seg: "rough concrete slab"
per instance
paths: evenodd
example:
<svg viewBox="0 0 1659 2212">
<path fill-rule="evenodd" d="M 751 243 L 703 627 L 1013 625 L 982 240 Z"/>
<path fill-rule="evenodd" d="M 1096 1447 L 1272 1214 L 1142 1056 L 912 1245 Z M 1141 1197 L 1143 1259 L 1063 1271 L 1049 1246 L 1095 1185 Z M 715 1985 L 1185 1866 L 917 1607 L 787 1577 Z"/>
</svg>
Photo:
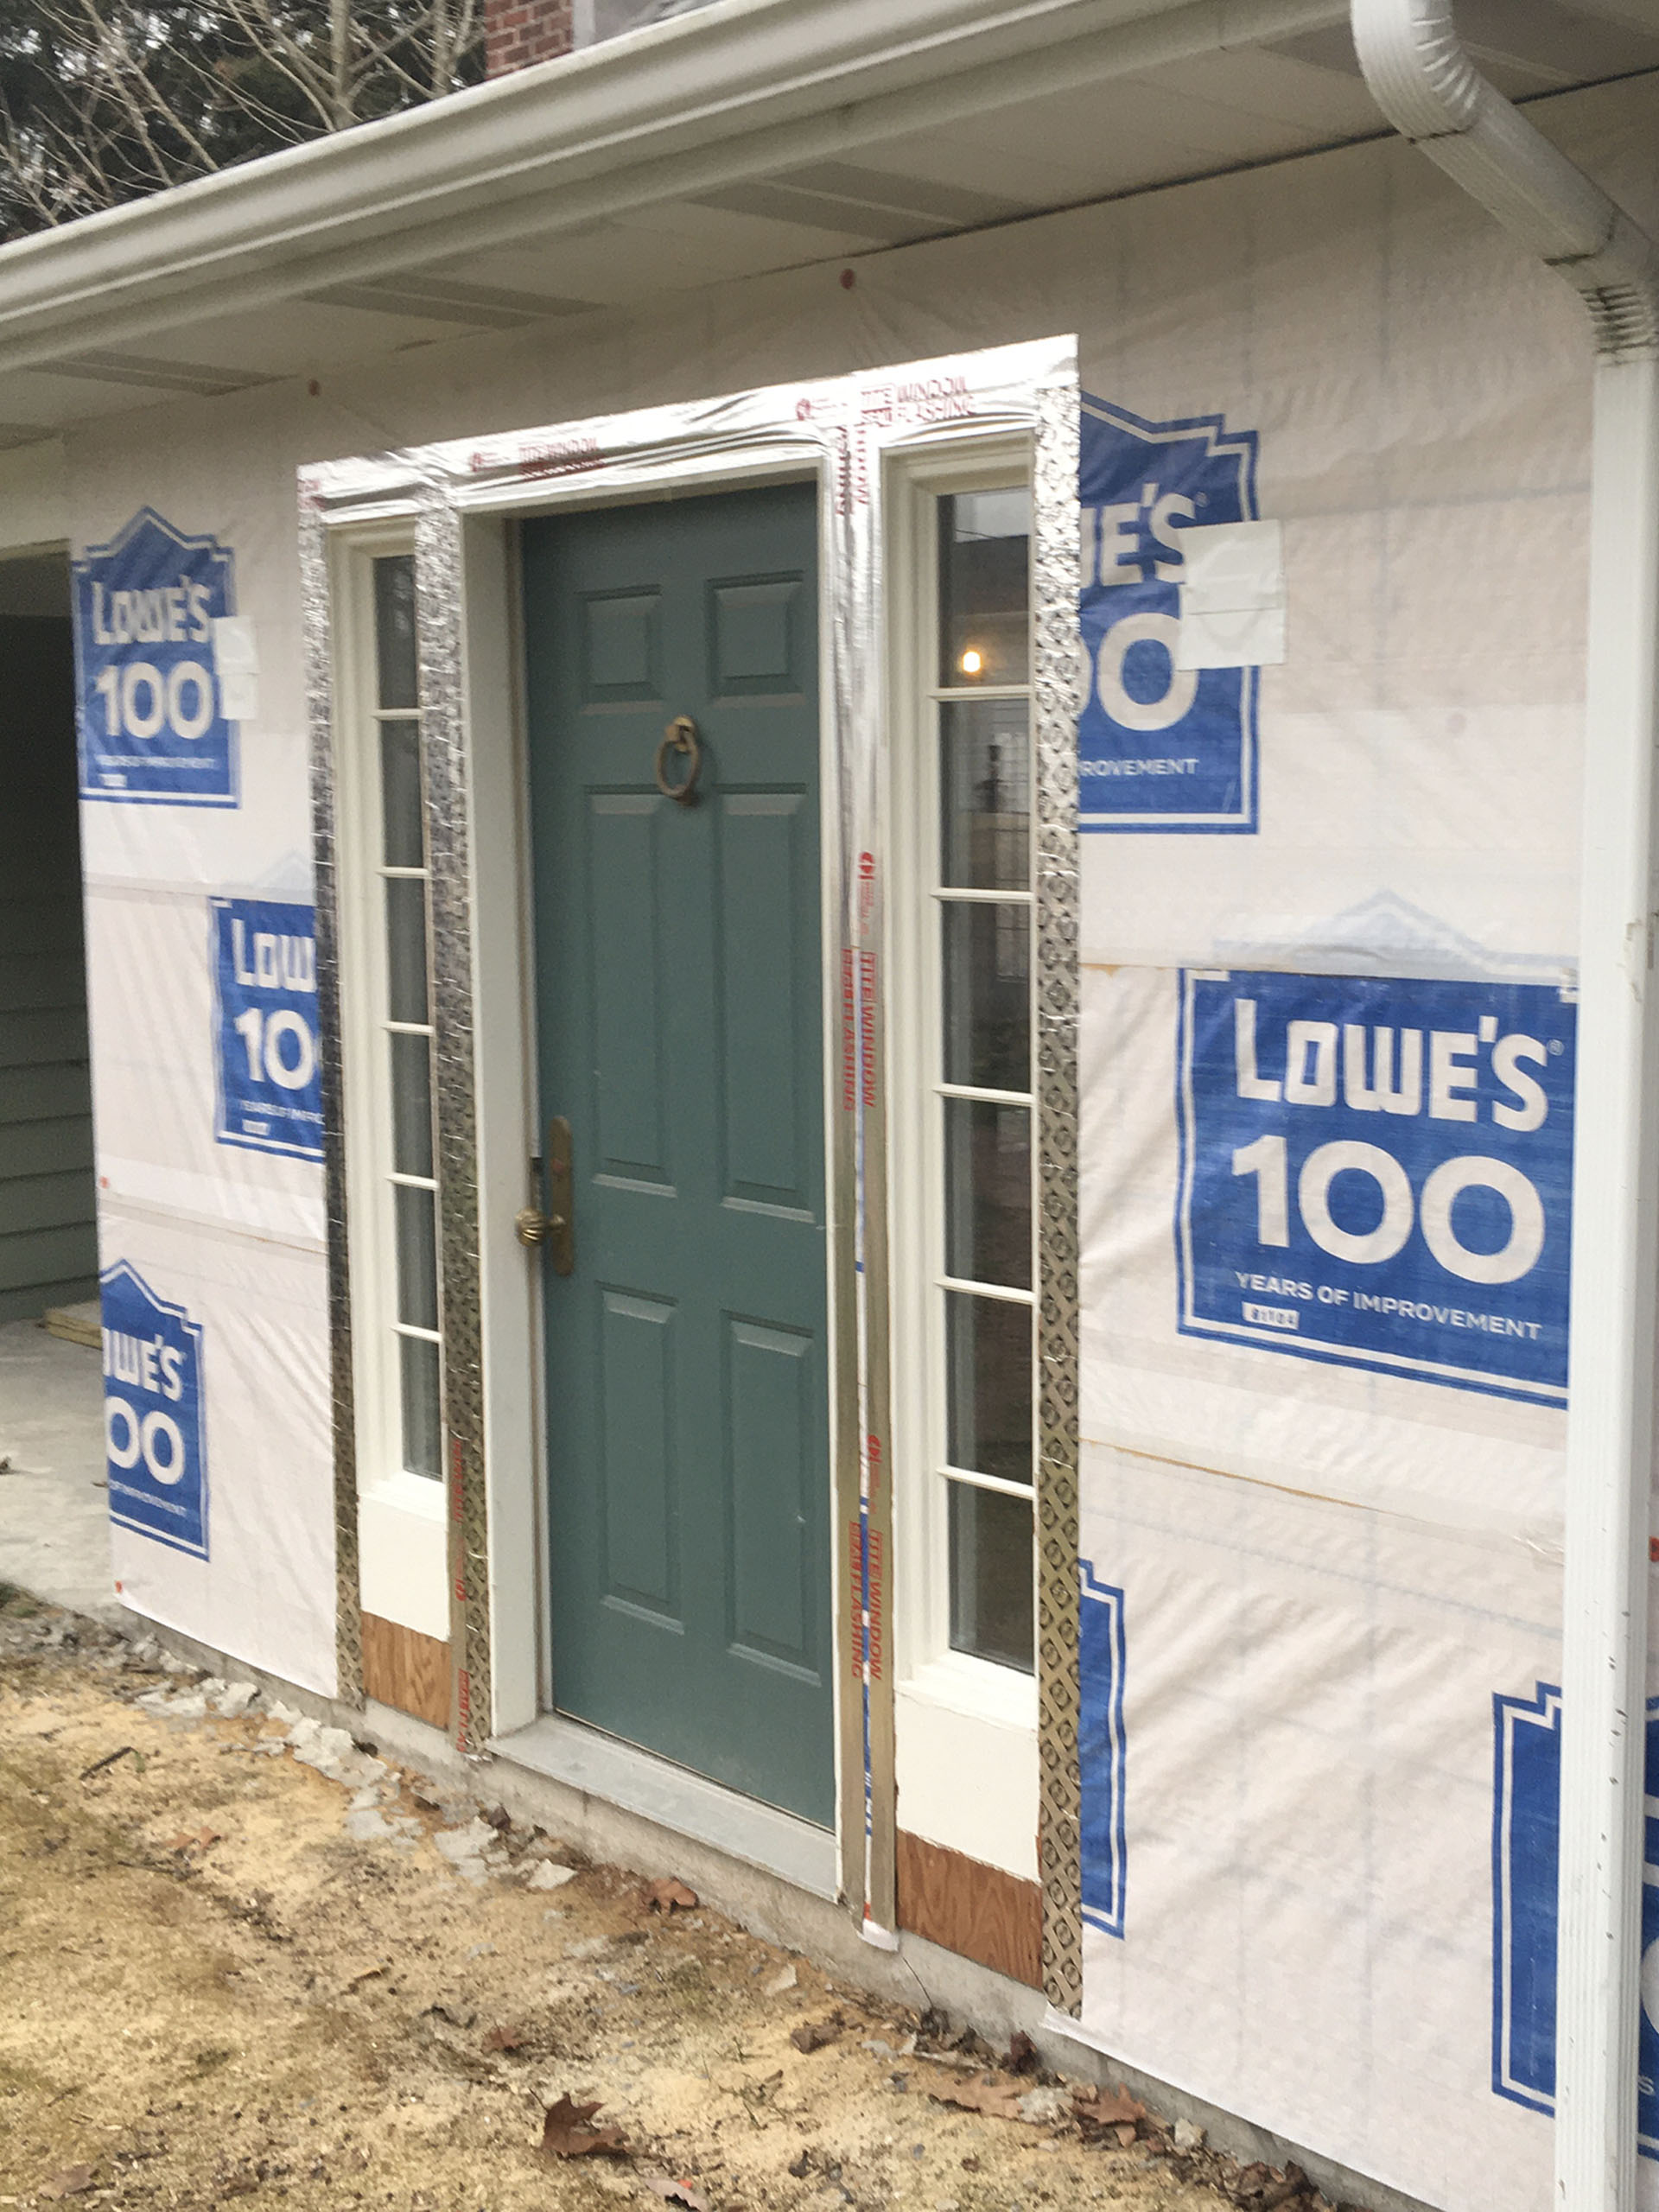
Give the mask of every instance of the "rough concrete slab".
<svg viewBox="0 0 1659 2212">
<path fill-rule="evenodd" d="M 112 1586 L 105 1487 L 100 1358 L 98 1351 L 53 1337 L 35 1320 L 0 1324 L 0 1459 L 10 1463 L 0 1470 L 0 1580 L 86 1615 L 113 1620 L 119 1611 Z"/>
</svg>

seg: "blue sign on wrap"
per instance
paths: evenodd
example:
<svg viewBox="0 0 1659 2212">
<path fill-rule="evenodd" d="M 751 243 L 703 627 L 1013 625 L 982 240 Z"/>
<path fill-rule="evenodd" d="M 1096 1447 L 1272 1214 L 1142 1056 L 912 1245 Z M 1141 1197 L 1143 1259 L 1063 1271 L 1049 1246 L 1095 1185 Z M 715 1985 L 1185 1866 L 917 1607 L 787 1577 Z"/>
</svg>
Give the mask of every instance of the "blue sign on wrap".
<svg viewBox="0 0 1659 2212">
<path fill-rule="evenodd" d="M 1576 1005 L 1560 987 L 1291 974 L 1184 971 L 1177 1077 L 1181 1160 L 1176 1232 L 1181 1331 L 1504 1395 L 1566 1402 Z"/>
<path fill-rule="evenodd" d="M 1079 1669 L 1080 1702 L 1078 1745 L 1081 1796 L 1082 1912 L 1084 1923 L 1117 1938 L 1125 1936 L 1127 1907 L 1126 1752 L 1123 1708 L 1125 1661 L 1124 1592 L 1096 1580 L 1091 1562 L 1081 1562 Z"/>
<path fill-rule="evenodd" d="M 1082 584 L 1079 618 L 1088 659 L 1090 690 L 1078 722 L 1079 823 L 1084 831 L 1254 832 L 1257 826 L 1257 670 L 1249 667 L 1181 671 L 1176 667 L 1184 528 L 1256 520 L 1255 432 L 1230 432 L 1219 416 L 1155 424 L 1084 394 L 1081 403 Z"/>
<path fill-rule="evenodd" d="M 223 1144 L 321 1160 L 323 1151 L 315 942 L 315 909 L 309 906 L 227 897 L 213 899 L 217 1089 L 216 1139 Z"/>
<path fill-rule="evenodd" d="M 1493 2089 L 1497 2094 L 1540 2112 L 1553 2113 L 1555 2085 L 1559 1824 L 1560 1790 L 1560 1696 L 1558 1688 L 1539 1684 L 1534 1699 L 1494 1696 L 1496 1743 L 1493 1839 Z M 1642 1967 L 1637 2055 L 1637 2146 L 1643 2156 L 1659 2159 L 1659 1822 L 1649 1816 L 1645 1824 L 1644 1878 L 1642 1895 Z M 1659 1787 L 1659 1700 L 1648 1701 L 1644 1790 L 1651 1804 Z"/>
<path fill-rule="evenodd" d="M 234 613 L 233 555 L 211 537 L 187 537 L 146 507 L 107 545 L 91 547 L 75 563 L 74 627 L 81 797 L 133 803 L 232 806 L 238 801 L 236 729 L 222 711 L 212 623 Z"/>
<path fill-rule="evenodd" d="M 105 1270 L 100 1279 L 106 1457 L 110 1516 L 116 1523 L 205 1560 L 208 1557 L 207 1490 L 201 1360 L 202 1331 L 182 1307 L 160 1300 L 129 1262 L 121 1260 Z"/>
</svg>

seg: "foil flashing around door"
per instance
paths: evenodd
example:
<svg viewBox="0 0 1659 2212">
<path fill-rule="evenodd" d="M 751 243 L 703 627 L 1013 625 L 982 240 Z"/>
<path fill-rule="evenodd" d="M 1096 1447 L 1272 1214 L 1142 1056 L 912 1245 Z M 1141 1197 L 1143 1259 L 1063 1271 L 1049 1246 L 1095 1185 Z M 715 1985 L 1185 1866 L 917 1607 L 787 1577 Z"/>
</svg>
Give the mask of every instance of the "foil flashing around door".
<svg viewBox="0 0 1659 2212">
<path fill-rule="evenodd" d="M 968 436 L 1029 435 L 1035 441 L 1042 1376 L 1037 1520 L 1040 1532 L 1039 1662 L 1049 1994 L 1065 2007 L 1077 2002 L 1081 1883 L 1077 1836 L 1077 935 L 1075 715 L 1077 701 L 1076 341 L 1064 338 L 804 382 L 682 405 L 320 464 L 301 471 L 302 497 L 319 541 L 328 526 L 416 516 L 423 702 L 431 732 L 427 794 L 433 868 L 443 1316 L 455 1598 L 455 1662 L 463 1747 L 482 1748 L 489 1728 L 489 1535 L 484 1437 L 471 860 L 461 629 L 461 518 L 814 471 L 821 485 L 825 727 L 825 983 L 833 1377 L 830 1402 L 841 1885 L 848 1906 L 878 1937 L 895 1921 L 883 887 L 887 873 L 886 527 L 881 497 L 886 456 L 957 443 Z M 342 1160 L 330 1183 L 331 1225 L 339 1209 L 335 1415 L 350 1411 Z M 326 677 L 313 715 L 320 753 L 332 740 Z M 307 620 L 325 640 L 326 594 Z"/>
</svg>

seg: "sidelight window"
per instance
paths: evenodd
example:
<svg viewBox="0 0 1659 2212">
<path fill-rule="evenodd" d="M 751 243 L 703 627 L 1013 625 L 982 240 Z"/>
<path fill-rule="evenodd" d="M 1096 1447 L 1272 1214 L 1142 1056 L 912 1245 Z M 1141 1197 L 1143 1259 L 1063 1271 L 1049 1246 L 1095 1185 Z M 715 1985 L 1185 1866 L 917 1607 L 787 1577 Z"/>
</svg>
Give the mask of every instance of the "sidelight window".
<svg viewBox="0 0 1659 2212">
<path fill-rule="evenodd" d="M 936 1478 L 944 1488 L 950 1649 L 1027 1673 L 1033 1669 L 1033 1205 L 1032 752 L 1029 632 L 1031 493 L 1022 485 L 948 493 L 935 499 L 938 645 L 926 702 L 937 830 L 924 884 L 935 913 L 938 1015 L 932 1029 L 931 1173 Z"/>
<path fill-rule="evenodd" d="M 385 1102 L 378 1170 L 392 1261 L 379 1319 L 396 1386 L 402 1468 L 408 1473 L 435 1479 L 441 1475 L 441 1361 L 436 1225 L 437 1188 L 433 1135 L 429 875 L 425 830 L 413 557 L 400 553 L 373 560 L 375 769 L 378 783 L 378 916 L 384 954 L 376 1024 Z"/>
</svg>

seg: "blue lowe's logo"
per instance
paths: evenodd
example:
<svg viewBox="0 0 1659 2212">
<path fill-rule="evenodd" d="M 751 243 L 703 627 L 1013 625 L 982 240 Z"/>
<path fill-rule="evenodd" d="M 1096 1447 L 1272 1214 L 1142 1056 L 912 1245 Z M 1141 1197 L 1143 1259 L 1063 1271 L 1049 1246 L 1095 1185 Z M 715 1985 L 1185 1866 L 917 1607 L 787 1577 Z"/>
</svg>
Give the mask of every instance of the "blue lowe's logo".
<svg viewBox="0 0 1659 2212">
<path fill-rule="evenodd" d="M 1257 671 L 1250 666 L 1184 671 L 1178 668 L 1183 529 L 1256 520 L 1255 432 L 1230 432 L 1219 416 L 1157 424 L 1084 394 L 1081 402 L 1080 498 L 1082 505 L 1080 621 L 1089 665 L 1089 691 L 1078 723 L 1079 822 L 1084 831 L 1254 831 L 1257 823 Z"/>
<path fill-rule="evenodd" d="M 200 1558 L 207 1558 L 207 1491 L 201 1360 L 202 1331 L 182 1307 L 159 1299 L 130 1263 L 121 1260 L 101 1276 L 101 1314 L 108 1492 L 111 1521 Z"/>
<path fill-rule="evenodd" d="M 214 621 L 234 613 L 233 556 L 212 537 L 187 537 L 146 507 L 108 544 L 91 548 L 75 563 L 74 621 L 81 796 L 88 799 L 226 806 L 237 804 L 237 746 L 233 724 L 223 710 L 214 647 Z"/>
<path fill-rule="evenodd" d="M 220 1143 L 314 1159 L 322 1158 L 322 1116 L 318 1040 L 315 910 L 309 906 L 244 899 L 213 899 L 218 1091 L 215 1135 Z"/>
<path fill-rule="evenodd" d="M 1560 1794 L 1560 1693 L 1540 1683 L 1532 1700 L 1496 1694 L 1493 1853 L 1494 1951 L 1492 2087 L 1497 2094 L 1540 2112 L 1553 2113 L 1555 2085 L 1559 1831 Z M 1645 1751 L 1646 1822 L 1642 1914 L 1641 2006 L 1637 2046 L 1638 2150 L 1649 2158 L 1659 2158 L 1659 1702 L 1649 1700 Z"/>
<path fill-rule="evenodd" d="M 1306 975 L 1184 973 L 1177 1088 L 1182 1153 L 1176 1234 L 1182 1332 L 1556 1403 L 1566 1401 L 1576 1006 L 1559 987 Z"/>
</svg>

